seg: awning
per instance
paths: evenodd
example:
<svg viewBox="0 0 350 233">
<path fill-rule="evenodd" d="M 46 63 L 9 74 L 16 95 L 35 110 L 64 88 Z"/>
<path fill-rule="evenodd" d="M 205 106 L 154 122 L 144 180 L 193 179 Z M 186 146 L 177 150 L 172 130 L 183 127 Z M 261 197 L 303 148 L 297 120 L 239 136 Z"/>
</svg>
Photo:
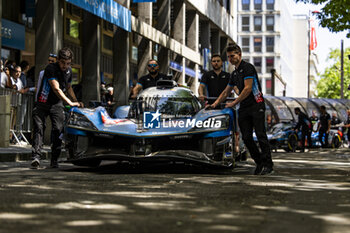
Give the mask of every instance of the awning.
<svg viewBox="0 0 350 233">
<path fill-rule="evenodd" d="M 116 25 L 121 28 L 127 31 L 131 32 L 131 11 L 116 2 L 112 0 L 84 0 L 86 1 L 78 0 L 66 0 L 66 2 L 73 4 L 111 23 Z"/>
</svg>

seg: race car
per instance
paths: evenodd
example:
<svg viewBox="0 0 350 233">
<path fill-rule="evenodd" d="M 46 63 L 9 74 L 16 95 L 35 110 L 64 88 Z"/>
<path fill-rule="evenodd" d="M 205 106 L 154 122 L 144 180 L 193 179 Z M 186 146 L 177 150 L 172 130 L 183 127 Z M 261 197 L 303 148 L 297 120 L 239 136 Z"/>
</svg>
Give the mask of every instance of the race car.
<svg viewBox="0 0 350 233">
<path fill-rule="evenodd" d="M 148 88 L 141 92 L 135 101 L 128 105 L 118 107 L 111 118 L 104 107 L 90 108 L 71 108 L 65 129 L 66 149 L 69 153 L 67 161 L 76 165 L 87 166 L 98 166 L 102 160 L 126 161 L 131 163 L 156 162 L 193 164 L 230 168 L 234 166 L 234 140 L 232 140 L 233 124 L 235 117 L 234 111 L 230 108 L 218 109 L 205 109 L 194 94 L 188 88 L 180 87 L 173 81 L 166 80 L 157 82 L 157 86 Z"/>
</svg>

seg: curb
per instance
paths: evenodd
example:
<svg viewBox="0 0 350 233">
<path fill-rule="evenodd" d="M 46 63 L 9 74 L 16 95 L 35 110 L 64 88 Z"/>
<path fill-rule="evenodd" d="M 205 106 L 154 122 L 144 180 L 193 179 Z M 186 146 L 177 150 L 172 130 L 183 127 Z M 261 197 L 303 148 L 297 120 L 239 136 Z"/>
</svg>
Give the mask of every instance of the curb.
<svg viewBox="0 0 350 233">
<path fill-rule="evenodd" d="M 22 146 L 18 145 L 10 145 L 9 147 L 5 148 L 0 148 L 0 162 L 12 162 L 27 161 L 31 161 L 32 159 L 32 150 L 30 145 L 26 145 Z M 41 159 L 43 160 L 52 158 L 51 157 L 51 150 L 49 147 L 45 146 L 42 150 L 42 155 Z M 61 153 L 60 159 L 66 157 L 65 150 L 63 149 Z"/>
</svg>

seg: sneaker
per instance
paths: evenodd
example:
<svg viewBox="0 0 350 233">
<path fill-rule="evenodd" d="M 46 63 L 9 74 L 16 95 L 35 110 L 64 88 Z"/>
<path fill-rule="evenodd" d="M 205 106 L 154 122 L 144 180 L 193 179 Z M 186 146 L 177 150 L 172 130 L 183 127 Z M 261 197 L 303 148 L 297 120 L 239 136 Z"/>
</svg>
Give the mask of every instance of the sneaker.
<svg viewBox="0 0 350 233">
<path fill-rule="evenodd" d="M 264 167 L 264 168 L 261 173 L 261 175 L 270 175 L 274 173 L 274 171 L 272 167 Z"/>
<path fill-rule="evenodd" d="M 254 174 L 255 175 L 260 175 L 262 172 L 263 168 L 264 168 L 262 164 L 258 164 L 255 169 Z"/>
<path fill-rule="evenodd" d="M 58 163 L 57 159 L 51 159 L 50 168 L 58 168 L 59 166 L 58 167 Z"/>
<path fill-rule="evenodd" d="M 40 167 L 40 160 L 36 158 L 31 162 L 31 168 L 36 169 Z"/>
</svg>

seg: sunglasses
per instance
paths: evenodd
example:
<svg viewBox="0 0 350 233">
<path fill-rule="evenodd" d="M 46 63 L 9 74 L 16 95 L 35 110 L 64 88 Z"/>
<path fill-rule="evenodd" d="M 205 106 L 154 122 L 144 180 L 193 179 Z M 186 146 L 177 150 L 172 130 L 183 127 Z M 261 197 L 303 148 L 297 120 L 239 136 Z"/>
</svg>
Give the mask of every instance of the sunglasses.
<svg viewBox="0 0 350 233">
<path fill-rule="evenodd" d="M 148 64 L 148 67 L 157 67 L 159 65 L 155 64 Z"/>
</svg>

